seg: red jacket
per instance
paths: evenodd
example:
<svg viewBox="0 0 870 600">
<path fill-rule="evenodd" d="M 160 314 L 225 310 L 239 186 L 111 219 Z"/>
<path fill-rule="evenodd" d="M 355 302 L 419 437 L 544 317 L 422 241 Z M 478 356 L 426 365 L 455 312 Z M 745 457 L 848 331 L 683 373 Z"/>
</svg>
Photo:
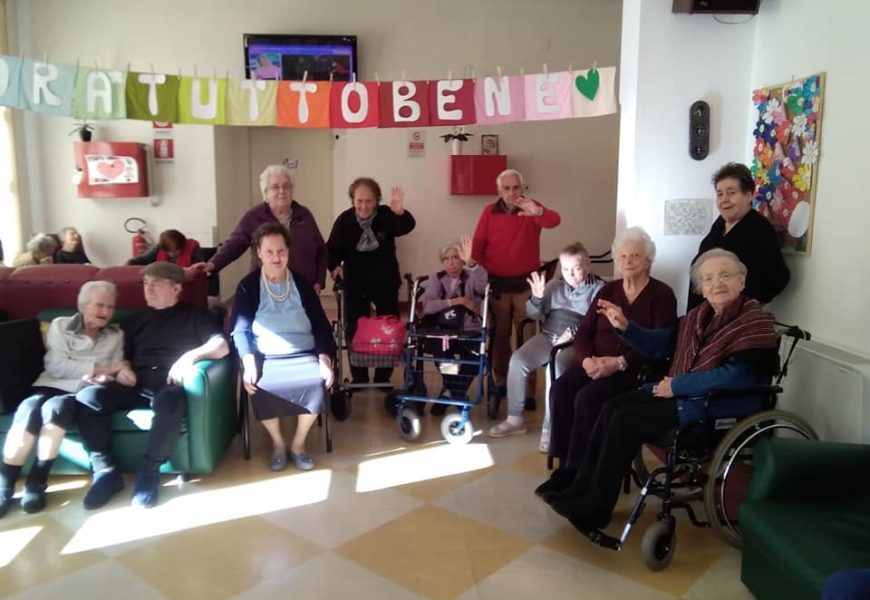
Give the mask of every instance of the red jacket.
<svg viewBox="0 0 870 600">
<path fill-rule="evenodd" d="M 485 207 L 480 217 L 473 238 L 472 252 L 474 260 L 483 266 L 491 277 L 515 277 L 526 276 L 540 267 L 540 230 L 554 228 L 560 224 L 561 219 L 558 213 L 545 207 L 536 201 L 543 209 L 542 215 L 535 217 L 521 216 L 506 212 L 505 203 L 500 199 Z"/>
<path fill-rule="evenodd" d="M 199 247 L 199 243 L 195 240 L 188 238 L 184 246 L 179 253 L 177 257 L 173 260 L 166 251 L 158 248 L 157 257 L 157 261 L 170 262 L 174 262 L 179 266 L 186 268 L 191 266 L 193 264 L 192 255 L 195 249 Z"/>
</svg>

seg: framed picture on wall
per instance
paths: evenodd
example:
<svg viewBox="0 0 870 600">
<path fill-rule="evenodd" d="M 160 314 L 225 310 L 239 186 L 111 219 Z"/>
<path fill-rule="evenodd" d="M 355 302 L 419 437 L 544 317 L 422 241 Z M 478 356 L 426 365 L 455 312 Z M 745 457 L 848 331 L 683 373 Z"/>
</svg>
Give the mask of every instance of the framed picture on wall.
<svg viewBox="0 0 870 600">
<path fill-rule="evenodd" d="M 495 155 L 499 154 L 498 147 L 498 135 L 481 135 L 481 142 L 482 146 L 481 150 L 481 154 L 486 155 Z"/>
</svg>

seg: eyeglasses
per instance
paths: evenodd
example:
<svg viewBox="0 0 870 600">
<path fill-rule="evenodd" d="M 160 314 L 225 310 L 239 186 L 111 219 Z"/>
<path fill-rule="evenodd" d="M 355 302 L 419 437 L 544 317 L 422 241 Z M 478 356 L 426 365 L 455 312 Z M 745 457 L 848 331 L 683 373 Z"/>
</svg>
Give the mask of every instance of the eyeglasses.
<svg viewBox="0 0 870 600">
<path fill-rule="evenodd" d="M 458 255 L 444 255 L 441 260 L 445 262 L 448 261 L 457 260 L 461 260 L 461 257 Z"/>
<path fill-rule="evenodd" d="M 290 191 L 293 189 L 291 184 L 284 184 L 280 185 L 274 184 L 266 187 L 268 192 Z"/>
<path fill-rule="evenodd" d="M 714 275 L 713 274 L 701 276 L 701 283 L 706 286 L 711 285 L 720 281 L 726 284 L 737 278 L 739 274 L 735 272 L 725 272 Z"/>
</svg>

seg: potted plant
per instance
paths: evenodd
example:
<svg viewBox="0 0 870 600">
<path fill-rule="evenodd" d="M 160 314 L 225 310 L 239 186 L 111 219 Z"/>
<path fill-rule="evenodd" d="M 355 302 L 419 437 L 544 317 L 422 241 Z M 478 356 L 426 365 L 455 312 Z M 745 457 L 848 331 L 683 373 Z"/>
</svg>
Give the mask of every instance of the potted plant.
<svg viewBox="0 0 870 600">
<path fill-rule="evenodd" d="M 451 153 L 454 155 L 458 155 L 462 154 L 462 143 L 468 141 L 469 137 L 473 135 L 472 133 L 467 133 L 464 126 L 455 127 L 453 132 L 439 136 L 446 142 L 451 142 Z"/>
<path fill-rule="evenodd" d="M 95 128 L 93 124 L 89 123 L 86 121 L 82 121 L 77 123 L 74 129 L 68 135 L 72 135 L 77 132 L 81 141 L 84 142 L 91 142 L 93 132 Z"/>
</svg>

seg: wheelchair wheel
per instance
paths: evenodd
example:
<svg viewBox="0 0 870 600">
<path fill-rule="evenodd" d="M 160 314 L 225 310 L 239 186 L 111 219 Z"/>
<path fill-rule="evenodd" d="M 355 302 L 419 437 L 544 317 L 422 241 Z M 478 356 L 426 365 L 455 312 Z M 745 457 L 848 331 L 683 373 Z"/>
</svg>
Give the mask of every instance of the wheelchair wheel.
<svg viewBox="0 0 870 600">
<path fill-rule="evenodd" d="M 738 513 L 751 478 L 753 449 L 755 442 L 763 436 L 787 437 L 813 440 L 817 439 L 817 434 L 805 420 L 794 414 L 785 411 L 771 410 L 752 415 L 741 421 L 728 431 L 716 447 L 708 469 L 708 477 L 704 490 L 704 502 L 708 520 L 716 533 L 727 543 L 738 548 L 742 548 L 742 535 L 739 529 Z"/>
<path fill-rule="evenodd" d="M 641 550 L 642 558 L 646 566 L 653 571 L 660 571 L 666 568 L 670 563 L 676 548 L 677 539 L 675 529 L 675 522 L 671 519 L 663 519 L 655 522 L 645 533 L 642 539 Z"/>
<path fill-rule="evenodd" d="M 466 419 L 463 425 L 463 418 L 461 414 L 449 414 L 441 421 L 441 433 L 444 439 L 450 444 L 459 445 L 467 444 L 471 441 L 473 434 L 473 426 L 470 419 Z"/>
<path fill-rule="evenodd" d="M 418 440 L 421 434 L 421 420 L 417 412 L 412 407 L 405 407 L 397 417 L 397 422 L 401 438 L 407 441 L 412 442 Z"/>
</svg>

